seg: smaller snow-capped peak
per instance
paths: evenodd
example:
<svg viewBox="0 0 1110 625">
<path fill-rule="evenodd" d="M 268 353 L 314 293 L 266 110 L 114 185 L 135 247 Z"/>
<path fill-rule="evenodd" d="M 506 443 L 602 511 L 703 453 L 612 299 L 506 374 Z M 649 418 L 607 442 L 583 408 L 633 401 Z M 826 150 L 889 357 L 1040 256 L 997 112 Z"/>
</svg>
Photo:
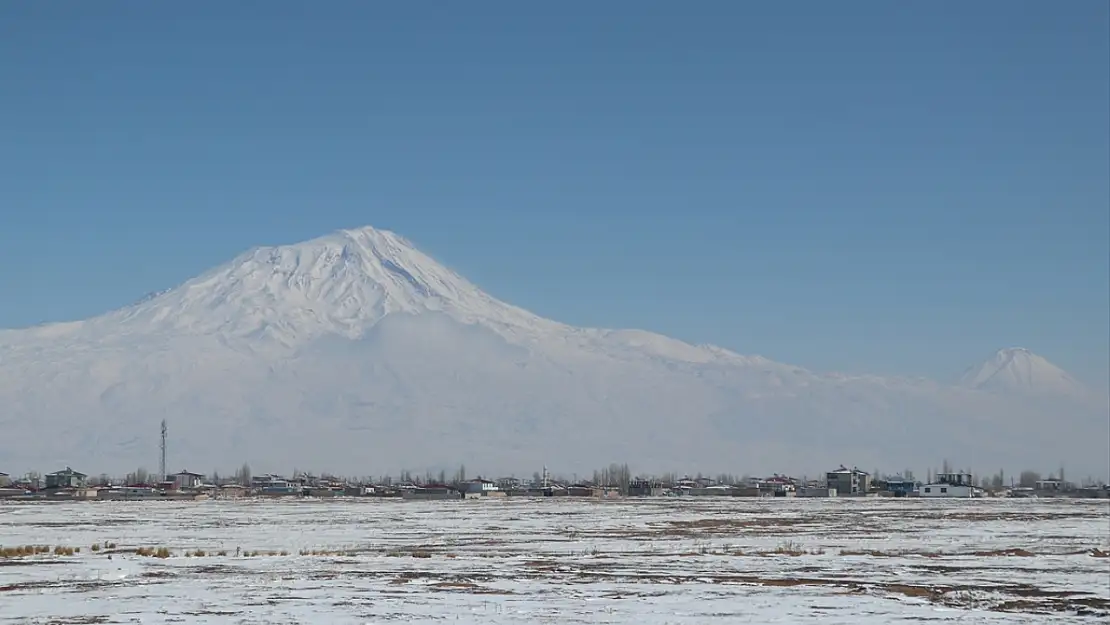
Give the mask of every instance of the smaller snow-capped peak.
<svg viewBox="0 0 1110 625">
<path fill-rule="evenodd" d="M 402 237 L 388 231 L 367 227 L 339 231 L 301 243 L 257 248 L 176 287 L 104 317 L 138 331 L 173 330 L 247 338 L 272 337 L 288 345 L 329 332 L 356 338 L 383 316 L 393 313 L 443 312 L 468 323 L 479 322 L 503 326 L 542 326 L 542 318 L 494 299 L 457 274 L 427 256 Z"/>
<path fill-rule="evenodd" d="M 999 392 L 1038 394 L 1080 395 L 1086 393 L 1083 385 L 1062 369 L 1027 349 L 1019 347 L 1000 349 L 993 357 L 978 365 L 967 370 L 960 379 L 960 385 L 969 388 Z"/>
</svg>

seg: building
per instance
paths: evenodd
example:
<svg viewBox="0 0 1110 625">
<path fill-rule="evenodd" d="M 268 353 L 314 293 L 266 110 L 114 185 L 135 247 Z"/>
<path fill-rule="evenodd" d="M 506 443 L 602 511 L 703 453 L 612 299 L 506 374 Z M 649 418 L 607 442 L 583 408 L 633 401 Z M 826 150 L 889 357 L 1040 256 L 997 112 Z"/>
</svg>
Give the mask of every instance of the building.
<svg viewBox="0 0 1110 625">
<path fill-rule="evenodd" d="M 698 486 L 685 488 L 677 492 L 681 495 L 696 496 L 735 496 L 735 488 L 728 485 L 714 485 L 704 487 Z"/>
<path fill-rule="evenodd" d="M 629 483 L 627 491 L 628 496 L 633 497 L 656 496 L 660 496 L 664 494 L 665 490 L 662 483 L 658 480 L 636 479 Z"/>
<path fill-rule="evenodd" d="M 453 488 L 441 485 L 437 486 L 406 488 L 401 490 L 401 498 L 409 500 L 439 500 L 458 499 L 463 496 Z"/>
<path fill-rule="evenodd" d="M 73 470 L 69 466 L 64 470 L 46 475 L 46 489 L 84 489 L 87 485 L 87 475 Z"/>
<path fill-rule="evenodd" d="M 238 484 L 225 484 L 217 488 L 216 496 L 223 498 L 238 498 L 246 496 L 246 487 Z"/>
<path fill-rule="evenodd" d="M 9 474 L 0 472 L 0 488 L 8 488 L 11 484 L 11 480 Z"/>
<path fill-rule="evenodd" d="M 867 473 L 856 468 L 848 469 L 842 465 L 839 469 L 826 474 L 826 489 L 835 490 L 838 497 L 853 496 L 863 496 L 869 492 L 871 483 L 871 476 Z"/>
<path fill-rule="evenodd" d="M 294 482 L 273 474 L 252 477 L 251 482 L 251 488 L 266 496 L 283 496 L 298 495 L 302 493 L 302 487 L 298 484 Z"/>
<path fill-rule="evenodd" d="M 886 480 L 886 491 L 891 493 L 895 497 L 905 497 L 912 496 L 916 494 L 917 485 L 913 480 L 897 479 Z"/>
<path fill-rule="evenodd" d="M 601 497 L 602 493 L 601 489 L 592 485 L 586 484 L 575 484 L 567 487 L 567 495 L 571 497 Z"/>
<path fill-rule="evenodd" d="M 1062 492 L 1075 490 L 1075 485 L 1068 482 L 1051 477 L 1047 479 L 1035 482 L 1035 490 L 1043 492 Z"/>
<path fill-rule="evenodd" d="M 121 486 L 119 487 L 111 487 L 100 489 L 97 498 L 116 500 L 131 500 L 152 499 L 161 496 L 155 488 L 147 486 Z"/>
<path fill-rule="evenodd" d="M 481 478 L 476 478 L 462 484 L 462 489 L 465 495 L 470 497 L 477 496 L 488 496 L 494 493 L 500 492 L 495 482 Z"/>
<path fill-rule="evenodd" d="M 498 489 L 506 492 L 524 489 L 526 486 L 522 480 L 514 477 L 505 477 L 497 479 L 496 484 Z"/>
<path fill-rule="evenodd" d="M 935 477 L 933 482 L 921 486 L 919 490 L 919 496 L 926 498 L 968 498 L 977 496 L 972 475 L 968 473 L 939 473 Z"/>
<path fill-rule="evenodd" d="M 797 486 L 796 480 L 785 476 L 775 475 L 762 481 L 760 488 L 761 492 L 764 496 L 783 497 L 792 497 L 796 496 Z"/>
<path fill-rule="evenodd" d="M 172 476 L 173 487 L 178 490 L 189 490 L 201 488 L 204 479 L 203 475 L 186 471 L 182 471 Z"/>
</svg>

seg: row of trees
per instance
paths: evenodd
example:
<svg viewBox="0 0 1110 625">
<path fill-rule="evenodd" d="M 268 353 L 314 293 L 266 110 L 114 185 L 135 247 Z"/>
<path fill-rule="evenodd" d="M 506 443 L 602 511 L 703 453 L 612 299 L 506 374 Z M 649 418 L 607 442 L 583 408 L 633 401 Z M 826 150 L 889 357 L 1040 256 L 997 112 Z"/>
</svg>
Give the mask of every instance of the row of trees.
<svg viewBox="0 0 1110 625">
<path fill-rule="evenodd" d="M 1002 470 L 990 475 L 975 474 L 968 469 L 958 470 L 947 459 L 942 462 L 940 471 L 929 468 L 925 481 L 933 482 L 938 474 L 962 472 L 972 475 L 973 483 L 987 489 L 1000 489 L 1012 486 L 1033 487 L 1042 479 L 1042 474 L 1033 470 L 1022 470 L 1016 478 L 1009 476 Z M 396 479 L 391 476 L 382 476 L 375 480 L 369 476 L 351 480 L 355 482 L 380 484 L 388 486 L 407 483 L 420 485 L 437 484 L 459 486 L 468 480 L 467 467 L 462 463 L 452 475 L 442 469 L 435 473 L 427 471 L 420 475 L 408 470 L 402 470 Z M 596 485 L 617 489 L 626 495 L 633 476 L 627 463 L 613 463 L 606 467 L 594 470 L 590 481 Z M 215 471 L 207 478 L 214 484 L 234 483 L 249 487 L 252 479 L 251 467 L 245 462 L 228 480 Z M 151 484 L 159 480 L 160 476 L 141 467 L 126 475 L 122 482 L 130 485 Z M 716 483 L 734 485 L 746 482 L 749 477 L 723 473 L 711 477 Z M 674 472 L 650 477 L 666 484 L 673 484 L 683 478 Z M 106 485 L 122 481 L 111 479 L 105 473 L 89 480 L 91 485 Z M 1062 465 L 1056 473 L 1050 473 L 1047 479 L 1065 481 L 1065 471 Z M 905 469 L 896 477 L 908 480 L 915 480 L 913 470 Z M 879 482 L 892 478 L 875 469 L 871 476 Z M 32 471 L 26 477 L 33 483 L 41 483 L 42 475 Z M 532 476 L 532 484 L 541 484 L 543 476 L 537 471 Z M 577 475 L 571 480 L 558 476 L 556 481 L 579 481 Z M 1096 484 L 1089 477 L 1084 483 Z M 696 479 L 707 477 L 698 472 Z"/>
</svg>

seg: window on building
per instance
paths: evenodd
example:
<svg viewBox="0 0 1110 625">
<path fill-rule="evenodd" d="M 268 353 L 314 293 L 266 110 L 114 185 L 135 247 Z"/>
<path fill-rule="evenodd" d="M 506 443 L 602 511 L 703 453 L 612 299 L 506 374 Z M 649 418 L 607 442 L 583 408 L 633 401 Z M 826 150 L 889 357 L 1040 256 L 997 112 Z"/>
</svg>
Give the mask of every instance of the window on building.
<svg viewBox="0 0 1110 625">
<path fill-rule="evenodd" d="M 931 493 L 931 489 L 930 487 L 926 487 L 924 490 L 924 492 L 929 493 Z"/>
<path fill-rule="evenodd" d="M 947 493 L 948 491 L 949 490 L 945 487 L 942 487 L 941 489 L 941 493 Z"/>
</svg>

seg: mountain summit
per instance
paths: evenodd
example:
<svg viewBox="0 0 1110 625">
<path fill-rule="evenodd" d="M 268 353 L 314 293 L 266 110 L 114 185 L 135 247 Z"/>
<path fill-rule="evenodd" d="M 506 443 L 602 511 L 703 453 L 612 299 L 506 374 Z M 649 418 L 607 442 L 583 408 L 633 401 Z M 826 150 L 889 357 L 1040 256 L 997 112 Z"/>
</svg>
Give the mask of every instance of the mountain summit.
<svg viewBox="0 0 1110 625">
<path fill-rule="evenodd" d="M 531 327 L 548 325 L 534 315 L 491 298 L 462 277 L 431 259 L 402 237 L 389 231 L 367 227 L 337 232 L 298 244 L 257 248 L 182 285 L 109 316 L 105 321 L 142 333 L 178 331 L 200 334 L 218 333 L 230 339 L 272 339 L 287 345 L 297 345 L 327 333 L 358 338 L 387 314 L 438 311 L 468 323 L 482 322 L 497 326 Z"/>
<path fill-rule="evenodd" d="M 1014 347 L 999 350 L 993 357 L 978 365 L 967 370 L 960 379 L 959 383 L 964 387 L 995 392 L 1043 395 L 1079 396 L 1087 392 L 1083 385 L 1067 373 L 1044 358 L 1024 348 Z"/>
<path fill-rule="evenodd" d="M 365 228 L 344 230 L 297 244 L 257 248 L 165 292 L 88 320 L 0 333 L 0 470 L 51 470 L 64 466 L 119 473 L 150 465 L 157 456 L 159 421 L 170 421 L 170 464 L 227 468 L 248 462 L 258 471 L 325 470 L 355 475 L 450 469 L 462 462 L 484 473 L 530 473 L 545 463 L 580 472 L 622 461 L 647 471 L 790 471 L 816 473 L 847 462 L 862 466 L 929 467 L 942 458 L 985 466 L 1021 467 L 1073 458 L 1076 472 L 1103 467 L 1109 437 L 1106 408 L 1048 392 L 1029 402 L 1029 388 L 1067 392 L 1073 380 L 1057 368 L 1024 350 L 1004 350 L 955 385 L 905 378 L 820 373 L 708 345 L 693 345 L 646 331 L 578 328 L 552 321 L 495 299 L 393 233 Z M 1039 427 L 1051 414 L 1054 428 Z"/>
</svg>

